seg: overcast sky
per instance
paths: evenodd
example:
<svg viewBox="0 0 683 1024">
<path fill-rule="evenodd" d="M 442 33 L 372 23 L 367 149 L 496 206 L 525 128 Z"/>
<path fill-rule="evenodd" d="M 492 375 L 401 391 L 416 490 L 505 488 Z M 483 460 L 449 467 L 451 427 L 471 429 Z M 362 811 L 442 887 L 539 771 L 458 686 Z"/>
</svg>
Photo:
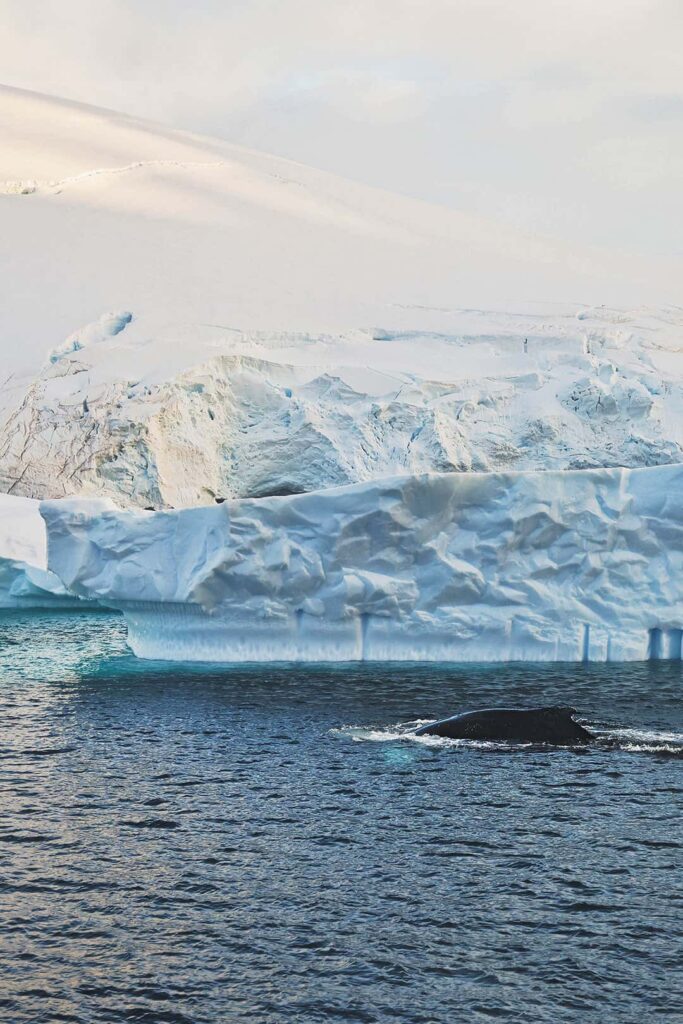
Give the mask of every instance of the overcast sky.
<svg viewBox="0 0 683 1024">
<path fill-rule="evenodd" d="M 4 83 L 81 100 L 224 137 L 393 190 L 495 216 L 542 233 L 652 252 L 681 252 L 683 157 L 683 0 L 246 0 L 0 0 L 0 78 Z"/>
</svg>

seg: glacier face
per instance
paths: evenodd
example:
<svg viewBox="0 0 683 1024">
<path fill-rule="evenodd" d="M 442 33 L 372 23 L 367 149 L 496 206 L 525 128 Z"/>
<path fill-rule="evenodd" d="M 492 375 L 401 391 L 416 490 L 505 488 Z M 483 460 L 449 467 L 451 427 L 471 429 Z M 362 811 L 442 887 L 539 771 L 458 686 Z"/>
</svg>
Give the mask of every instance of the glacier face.
<svg viewBox="0 0 683 1024">
<path fill-rule="evenodd" d="M 108 502 L 77 499 L 41 503 L 48 532 L 49 567 L 78 596 L 98 599 L 125 612 L 133 652 L 147 658 L 235 661 L 302 660 L 634 660 L 663 657 L 680 658 L 683 623 L 683 465 L 643 469 L 597 469 L 557 472 L 409 475 L 289 497 L 230 500 L 219 506 L 151 513 L 117 510 Z"/>
<path fill-rule="evenodd" d="M 297 493 L 407 473 L 566 469 L 624 465 L 634 467 L 683 462 L 683 316 L 679 309 L 628 312 L 598 308 L 569 313 L 550 310 L 532 316 L 451 310 L 448 332 L 377 329 L 330 335 L 240 331 L 151 323 L 126 311 L 108 313 L 70 336 L 51 356 L 43 371 L 17 394 L 3 415 L 0 449 L 0 489 L 39 498 L 78 494 L 110 498 L 123 507 L 181 507 L 213 503 L 214 499 Z"/>
</svg>

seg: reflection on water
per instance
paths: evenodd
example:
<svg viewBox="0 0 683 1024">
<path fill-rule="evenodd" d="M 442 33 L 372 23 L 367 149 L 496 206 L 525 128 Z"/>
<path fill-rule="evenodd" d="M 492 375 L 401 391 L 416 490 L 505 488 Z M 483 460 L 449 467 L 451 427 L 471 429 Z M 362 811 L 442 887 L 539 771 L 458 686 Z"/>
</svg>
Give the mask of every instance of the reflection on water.
<svg viewBox="0 0 683 1024">
<path fill-rule="evenodd" d="M 508 666 L 377 665 L 215 667 L 138 662 L 126 652 L 122 620 L 108 615 L 66 615 L 0 618 L 0 1019 L 15 1022 L 249 1022 L 388 1021 L 633 1021 L 645 1015 L 680 1020 L 683 937 L 683 783 L 677 750 L 683 739 L 683 685 L 681 664 Z M 424 720 L 499 702 L 510 704 L 570 703 L 617 745 L 579 750 L 519 749 L 408 738 L 409 728 Z"/>
</svg>

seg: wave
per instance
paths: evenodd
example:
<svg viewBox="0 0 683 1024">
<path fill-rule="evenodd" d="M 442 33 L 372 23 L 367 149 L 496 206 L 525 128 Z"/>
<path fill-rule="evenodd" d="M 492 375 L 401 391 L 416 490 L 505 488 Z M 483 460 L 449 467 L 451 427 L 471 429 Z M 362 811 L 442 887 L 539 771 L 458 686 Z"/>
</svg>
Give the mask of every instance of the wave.
<svg viewBox="0 0 683 1024">
<path fill-rule="evenodd" d="M 330 735 L 355 742 L 405 742 L 416 743 L 426 747 L 503 751 L 545 750 L 557 749 L 555 745 L 536 743 L 522 743 L 449 738 L 430 735 L 414 735 L 417 729 L 433 721 L 433 719 L 417 719 L 409 722 L 395 723 L 381 727 L 372 727 L 357 725 L 345 725 L 330 730 Z M 606 728 L 593 725 L 587 721 L 581 722 L 595 734 L 595 741 L 588 746 L 573 747 L 569 746 L 559 749 L 618 751 L 637 753 L 660 754 L 683 759 L 683 733 L 677 732 L 622 727 Z"/>
</svg>

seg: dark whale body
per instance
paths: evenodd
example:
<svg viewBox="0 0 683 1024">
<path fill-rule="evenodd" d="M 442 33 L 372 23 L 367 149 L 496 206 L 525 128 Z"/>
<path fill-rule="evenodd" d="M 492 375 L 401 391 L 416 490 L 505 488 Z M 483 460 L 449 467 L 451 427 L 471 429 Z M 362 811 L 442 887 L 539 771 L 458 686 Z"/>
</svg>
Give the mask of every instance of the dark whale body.
<svg viewBox="0 0 683 1024">
<path fill-rule="evenodd" d="M 566 705 L 528 709 L 491 708 L 464 713 L 429 724 L 418 729 L 415 735 L 433 735 L 447 738 L 561 745 L 587 744 L 596 737 L 573 720 L 576 710 Z"/>
</svg>

